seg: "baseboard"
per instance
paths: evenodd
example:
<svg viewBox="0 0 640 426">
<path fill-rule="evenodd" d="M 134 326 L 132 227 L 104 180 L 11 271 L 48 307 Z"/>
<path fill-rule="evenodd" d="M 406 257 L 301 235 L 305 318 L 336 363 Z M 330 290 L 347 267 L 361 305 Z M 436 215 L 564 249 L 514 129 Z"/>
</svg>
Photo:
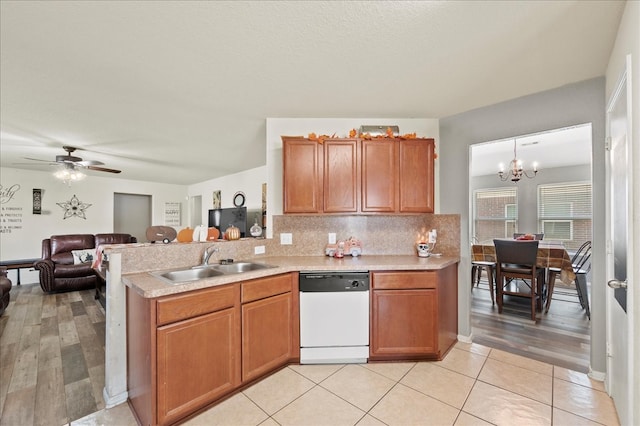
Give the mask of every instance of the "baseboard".
<svg viewBox="0 0 640 426">
<path fill-rule="evenodd" d="M 590 368 L 592 367 L 589 367 L 589 371 L 588 376 L 594 380 L 604 382 L 606 378 L 606 372 L 595 371 Z"/>
<path fill-rule="evenodd" d="M 462 342 L 463 343 L 472 343 L 473 338 L 473 334 L 472 333 L 468 336 L 458 334 L 457 337 L 458 341 Z"/>
<path fill-rule="evenodd" d="M 108 409 L 116 406 L 127 401 L 128 397 L 128 393 L 129 392 L 125 391 L 117 395 L 112 396 L 108 395 L 106 387 L 103 390 L 103 396 L 105 403 L 105 408 Z"/>
</svg>

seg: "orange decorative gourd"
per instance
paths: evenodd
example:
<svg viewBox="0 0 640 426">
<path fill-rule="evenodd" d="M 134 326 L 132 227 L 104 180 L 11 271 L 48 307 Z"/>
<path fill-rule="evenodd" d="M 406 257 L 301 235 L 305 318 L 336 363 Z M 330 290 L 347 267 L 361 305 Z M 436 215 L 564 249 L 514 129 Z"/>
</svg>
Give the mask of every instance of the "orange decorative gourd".
<svg viewBox="0 0 640 426">
<path fill-rule="evenodd" d="M 218 239 L 220 235 L 220 233 L 218 229 L 214 227 L 210 227 L 209 229 L 208 227 L 207 240 L 208 241 L 214 241 Z"/>
<path fill-rule="evenodd" d="M 180 242 L 192 242 L 193 240 L 193 234 L 194 230 L 188 227 L 178 232 L 177 239 Z"/>
<path fill-rule="evenodd" d="M 236 240 L 240 239 L 240 229 L 235 226 L 231 225 L 226 229 L 225 234 L 225 238 L 228 240 Z"/>
</svg>

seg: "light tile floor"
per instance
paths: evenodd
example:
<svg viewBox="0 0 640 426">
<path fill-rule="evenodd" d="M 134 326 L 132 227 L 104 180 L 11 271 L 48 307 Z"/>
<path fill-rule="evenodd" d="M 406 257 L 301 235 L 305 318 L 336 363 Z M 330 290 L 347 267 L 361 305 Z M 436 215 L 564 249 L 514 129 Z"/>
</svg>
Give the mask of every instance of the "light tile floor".
<svg viewBox="0 0 640 426">
<path fill-rule="evenodd" d="M 190 426 L 231 425 L 453 425 L 619 425 L 613 402 L 605 392 L 602 382 L 592 380 L 587 375 L 483 346 L 458 342 L 442 362 L 413 362 L 335 365 L 294 365 L 287 367 L 183 424 Z M 135 421 L 127 405 L 123 404 L 108 410 L 103 410 L 71 423 L 75 425 L 136 425 Z"/>
</svg>

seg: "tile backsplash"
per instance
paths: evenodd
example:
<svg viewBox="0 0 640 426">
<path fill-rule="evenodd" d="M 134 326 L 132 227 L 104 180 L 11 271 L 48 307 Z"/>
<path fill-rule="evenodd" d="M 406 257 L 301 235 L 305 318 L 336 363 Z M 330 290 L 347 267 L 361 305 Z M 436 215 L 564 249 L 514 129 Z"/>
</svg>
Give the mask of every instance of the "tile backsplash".
<svg viewBox="0 0 640 426">
<path fill-rule="evenodd" d="M 324 255 L 324 250 L 328 240 L 328 233 L 336 233 L 337 240 L 345 240 L 352 236 L 359 239 L 363 246 L 363 255 L 409 255 L 416 254 L 415 243 L 425 239 L 429 230 L 436 229 L 438 237 L 434 252 L 454 256 L 460 256 L 460 215 L 418 214 L 414 215 L 347 215 L 342 216 L 324 215 L 282 215 L 273 217 L 274 237 L 270 242 L 267 255 Z M 292 233 L 293 245 L 280 245 L 280 233 Z"/>
<path fill-rule="evenodd" d="M 123 246 L 116 246 L 108 251 L 127 252 L 122 258 L 122 273 L 128 273 L 193 266 L 202 262 L 202 254 L 207 247 L 214 246 L 218 249 L 210 258 L 210 263 L 214 263 L 222 259 L 232 258 L 238 260 L 274 256 L 324 256 L 329 233 L 335 233 L 338 241 L 354 237 L 361 241 L 363 248 L 362 255 L 416 255 L 416 243 L 426 238 L 429 230 L 436 229 L 438 237 L 434 252 L 449 256 L 460 256 L 460 215 L 417 214 L 415 215 L 371 215 L 367 216 L 343 215 L 288 215 L 274 216 L 273 224 L 274 228 L 273 239 L 253 238 L 245 238 L 235 241 L 224 241 L 160 244 L 145 243 Z M 280 245 L 280 233 L 292 233 L 292 245 Z M 255 248 L 261 246 L 265 254 L 255 255 Z"/>
</svg>

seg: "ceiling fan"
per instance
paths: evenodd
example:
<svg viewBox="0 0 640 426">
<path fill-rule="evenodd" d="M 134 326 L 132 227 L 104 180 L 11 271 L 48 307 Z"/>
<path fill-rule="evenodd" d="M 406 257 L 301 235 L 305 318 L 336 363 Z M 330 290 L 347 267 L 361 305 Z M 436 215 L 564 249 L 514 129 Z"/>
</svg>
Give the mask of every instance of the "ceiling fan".
<svg viewBox="0 0 640 426">
<path fill-rule="evenodd" d="M 77 150 L 77 148 L 69 146 L 63 146 L 62 148 L 68 153 L 65 155 L 56 155 L 55 161 L 51 161 L 32 158 L 26 158 L 24 159 L 35 161 L 46 162 L 52 165 L 61 165 L 66 169 L 75 170 L 79 168 L 89 169 L 88 170 L 112 173 L 121 173 L 121 170 L 102 167 L 99 167 L 105 164 L 103 162 L 91 160 L 83 160 L 82 158 L 72 155 L 73 152 Z"/>
</svg>

